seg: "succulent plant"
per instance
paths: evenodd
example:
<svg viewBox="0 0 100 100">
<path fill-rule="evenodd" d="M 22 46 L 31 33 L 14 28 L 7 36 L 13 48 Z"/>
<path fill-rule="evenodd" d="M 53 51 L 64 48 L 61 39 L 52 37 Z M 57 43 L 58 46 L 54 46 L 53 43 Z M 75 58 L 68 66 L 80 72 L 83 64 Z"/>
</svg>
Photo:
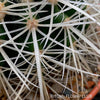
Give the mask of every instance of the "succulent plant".
<svg viewBox="0 0 100 100">
<path fill-rule="evenodd" d="M 97 83 L 99 74 L 95 72 L 98 70 L 97 66 L 99 63 L 100 51 L 100 47 L 99 43 L 100 41 L 99 37 L 100 13 L 99 9 L 100 9 L 99 1 L 95 0 L 32 0 L 5 0 L 0 2 L 0 60 L 0 78 L 2 86 L 4 89 L 8 100 L 27 100 L 25 99 L 31 100 L 35 100 L 39 97 L 40 100 L 50 100 L 51 97 L 55 95 L 63 100 L 65 100 L 67 94 L 66 92 L 64 97 L 64 91 L 70 92 L 75 95 L 80 93 L 80 91 L 86 93 L 85 85 L 88 79 L 92 77 Z M 80 97 L 76 98 L 80 100 Z M 58 87 L 60 88 L 58 91 Z"/>
</svg>

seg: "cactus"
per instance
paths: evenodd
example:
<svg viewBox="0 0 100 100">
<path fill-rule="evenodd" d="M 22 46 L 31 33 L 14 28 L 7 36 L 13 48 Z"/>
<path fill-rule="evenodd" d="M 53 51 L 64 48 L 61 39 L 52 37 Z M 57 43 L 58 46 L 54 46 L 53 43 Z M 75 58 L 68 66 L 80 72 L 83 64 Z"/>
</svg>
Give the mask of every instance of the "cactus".
<svg viewBox="0 0 100 100">
<path fill-rule="evenodd" d="M 0 78 L 2 87 L 5 91 L 6 97 L 8 100 L 39 100 L 51 100 L 56 94 L 56 98 L 60 98 L 62 100 L 66 100 L 68 93 L 64 93 L 67 91 L 74 95 L 81 95 L 76 99 L 79 100 L 82 96 L 80 93 L 81 91 L 85 96 L 87 89 L 84 87 L 88 79 L 91 78 L 96 82 L 98 81 L 99 74 L 97 66 L 99 63 L 100 56 L 99 33 L 99 27 L 100 23 L 99 19 L 100 13 L 99 9 L 100 9 L 99 1 L 95 0 L 5 0 L 0 2 Z"/>
</svg>

